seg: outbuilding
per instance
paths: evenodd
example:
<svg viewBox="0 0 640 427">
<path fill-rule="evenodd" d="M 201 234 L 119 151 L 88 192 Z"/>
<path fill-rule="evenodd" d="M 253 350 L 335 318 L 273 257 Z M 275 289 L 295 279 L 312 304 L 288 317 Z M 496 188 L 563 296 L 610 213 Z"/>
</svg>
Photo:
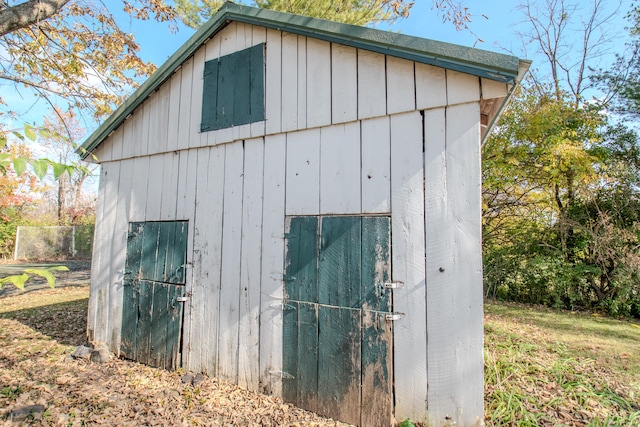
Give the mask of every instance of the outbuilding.
<svg viewBox="0 0 640 427">
<path fill-rule="evenodd" d="M 88 339 L 105 342 L 119 356 L 167 369 L 179 367 L 208 374 L 260 392 L 284 397 L 287 402 L 358 426 L 383 425 L 408 418 L 434 425 L 480 426 L 483 416 L 483 303 L 481 245 L 481 144 L 530 64 L 515 57 L 377 30 L 227 3 L 82 144 L 83 155 L 101 164 L 88 319 Z"/>
</svg>

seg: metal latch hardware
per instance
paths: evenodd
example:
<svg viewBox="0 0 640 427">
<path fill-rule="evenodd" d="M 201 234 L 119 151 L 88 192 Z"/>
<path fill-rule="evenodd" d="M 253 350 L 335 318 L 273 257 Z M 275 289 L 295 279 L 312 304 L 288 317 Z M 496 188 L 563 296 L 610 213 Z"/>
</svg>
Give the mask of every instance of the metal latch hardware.
<svg viewBox="0 0 640 427">
<path fill-rule="evenodd" d="M 385 320 L 390 321 L 394 321 L 403 319 L 405 316 L 405 314 L 403 313 L 396 312 L 392 313 L 386 313 L 385 316 Z"/>
<path fill-rule="evenodd" d="M 388 289 L 393 289 L 404 288 L 405 285 L 404 282 L 398 281 L 393 281 L 391 282 L 385 282 L 383 286 Z"/>
<path fill-rule="evenodd" d="M 188 297 L 184 296 L 182 297 L 177 297 L 176 300 L 178 302 L 186 302 L 188 301 Z"/>
<path fill-rule="evenodd" d="M 283 379 L 294 379 L 296 378 L 292 375 L 286 372 L 282 371 L 269 371 L 269 374 L 281 377 Z"/>
</svg>

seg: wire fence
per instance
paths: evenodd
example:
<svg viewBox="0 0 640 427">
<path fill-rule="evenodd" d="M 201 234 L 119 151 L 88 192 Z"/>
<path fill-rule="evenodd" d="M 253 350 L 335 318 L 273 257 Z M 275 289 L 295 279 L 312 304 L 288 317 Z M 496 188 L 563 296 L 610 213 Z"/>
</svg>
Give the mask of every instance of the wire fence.
<svg viewBox="0 0 640 427">
<path fill-rule="evenodd" d="M 83 225 L 81 226 L 45 226 L 41 227 L 19 226 L 17 230 L 14 257 L 15 260 L 35 260 L 39 259 L 60 260 L 72 258 L 90 258 L 92 253 L 92 248 L 94 225 Z"/>
</svg>

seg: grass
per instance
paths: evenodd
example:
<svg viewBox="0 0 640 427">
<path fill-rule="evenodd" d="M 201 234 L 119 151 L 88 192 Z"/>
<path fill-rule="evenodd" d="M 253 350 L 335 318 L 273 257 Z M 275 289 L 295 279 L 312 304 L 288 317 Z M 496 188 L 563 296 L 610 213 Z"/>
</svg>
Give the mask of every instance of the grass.
<svg viewBox="0 0 640 427">
<path fill-rule="evenodd" d="M 575 313 L 521 305 L 488 303 L 485 307 L 485 404 L 487 426 L 640 426 L 640 326 L 638 322 L 617 320 L 586 313 Z"/>
<path fill-rule="evenodd" d="M 617 320 L 591 314 L 575 313 L 521 305 L 488 303 L 485 307 L 485 412 L 487 426 L 547 426 L 640 427 L 640 322 Z M 0 350 L 0 413 L 21 403 L 41 403 L 49 405 L 54 420 L 70 421 L 95 417 L 114 417 L 121 407 L 142 401 L 126 396 L 135 389 L 145 393 L 148 423 L 163 418 L 155 414 L 157 394 L 151 394 L 152 389 L 175 391 L 161 399 L 172 399 L 179 403 L 175 420 L 189 419 L 193 422 L 202 411 L 211 411 L 209 417 L 222 416 L 211 407 L 211 394 L 180 387 L 179 373 L 170 373 L 124 361 L 114 361 L 104 367 L 104 378 L 97 382 L 77 377 L 85 374 L 92 378 L 101 371 L 62 361 L 72 346 L 84 343 L 88 287 L 68 287 L 26 293 L 0 299 L 0 337 L 5 348 Z M 94 383 L 101 387 L 110 383 L 107 393 L 102 388 L 94 393 L 80 388 L 87 383 Z M 223 419 L 228 420 L 238 416 L 237 403 L 232 404 Z M 268 399 L 248 395 L 238 399 Z M 139 410 L 132 406 L 130 416 Z M 274 408 L 284 408 L 280 402 Z M 283 421 L 272 421 L 276 426 Z M 112 412 L 109 405 L 116 407 Z"/>
</svg>

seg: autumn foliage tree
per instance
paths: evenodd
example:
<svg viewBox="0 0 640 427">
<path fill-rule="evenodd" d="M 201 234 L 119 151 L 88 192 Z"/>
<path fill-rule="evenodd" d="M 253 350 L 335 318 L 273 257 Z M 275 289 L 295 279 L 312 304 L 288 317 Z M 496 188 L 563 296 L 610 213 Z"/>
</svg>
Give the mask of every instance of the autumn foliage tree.
<svg viewBox="0 0 640 427">
<path fill-rule="evenodd" d="M 640 315 L 640 174 L 640 145 L 636 133 L 623 122 L 616 122 L 602 103 L 587 98 L 584 93 L 595 84 L 589 62 L 603 47 L 603 27 L 609 17 L 603 9 L 605 3 L 596 0 L 581 24 L 575 46 L 569 42 L 569 21 L 578 4 L 563 0 L 546 0 L 535 3 L 526 1 L 521 7 L 532 30 L 525 35 L 525 41 L 535 41 L 546 60 L 529 76 L 483 149 L 483 199 L 485 291 L 490 296 L 573 309 L 586 308 L 603 310 L 615 315 Z"/>
</svg>

